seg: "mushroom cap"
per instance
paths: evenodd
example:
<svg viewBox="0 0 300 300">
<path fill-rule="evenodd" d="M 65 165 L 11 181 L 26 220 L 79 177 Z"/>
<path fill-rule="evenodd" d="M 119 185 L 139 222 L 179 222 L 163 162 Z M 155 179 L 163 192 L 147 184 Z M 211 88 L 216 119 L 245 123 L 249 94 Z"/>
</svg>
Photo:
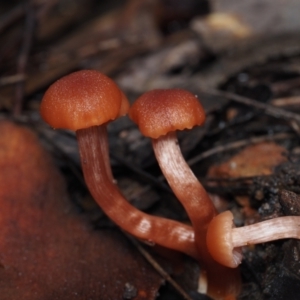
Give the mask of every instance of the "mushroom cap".
<svg viewBox="0 0 300 300">
<path fill-rule="evenodd" d="M 129 104 L 127 99 L 112 79 L 97 71 L 93 70 L 81 70 L 63 77 L 52 84 L 48 89 L 43 97 L 40 109 L 42 118 L 53 128 L 63 128 L 77 131 L 75 130 L 86 128 L 93 126 L 100 125 L 111 120 L 113 120 L 121 115 L 126 114 L 129 108 Z"/>
<path fill-rule="evenodd" d="M 195 126 L 203 124 L 205 120 L 205 113 L 203 108 L 198 99 L 191 93 L 185 90 L 179 89 L 167 89 L 163 90 L 153 90 L 146 93 L 139 97 L 132 106 L 129 111 L 129 116 L 134 122 L 138 124 L 140 131 L 146 136 L 153 138 L 157 138 L 168 133 L 169 132 L 179 130 L 190 129 Z"/>
<path fill-rule="evenodd" d="M 232 237 L 232 230 L 234 225 L 233 220 L 233 214 L 229 211 L 225 211 L 213 218 L 209 225 L 206 239 L 208 250 L 213 258 L 219 263 L 228 267 L 235 268 L 240 264 L 242 257 L 240 252 L 240 248 L 234 248 Z"/>
</svg>

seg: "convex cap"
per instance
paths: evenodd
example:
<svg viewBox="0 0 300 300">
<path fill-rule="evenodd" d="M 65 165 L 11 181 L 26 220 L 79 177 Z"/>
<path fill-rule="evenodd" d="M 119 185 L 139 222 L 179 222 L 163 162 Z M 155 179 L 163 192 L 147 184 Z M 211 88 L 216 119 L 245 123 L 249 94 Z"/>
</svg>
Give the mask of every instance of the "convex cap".
<svg viewBox="0 0 300 300">
<path fill-rule="evenodd" d="M 107 122 L 127 113 L 129 106 L 128 100 L 111 78 L 97 71 L 93 70 L 82 70 L 63 77 L 52 84 L 48 89 L 43 97 L 40 110 L 42 117 L 48 124 L 54 128 L 61 128 L 75 130 L 96 126 Z"/>
<path fill-rule="evenodd" d="M 185 90 L 179 89 L 164 89 L 160 90 L 153 90 L 146 93 L 139 97 L 132 106 L 129 112 L 130 117 L 138 126 L 143 135 L 153 138 L 158 138 L 158 137 L 166 134 L 171 131 L 190 129 L 195 126 L 203 124 L 205 120 L 205 113 L 203 108 L 198 99 L 191 93 Z"/>
</svg>

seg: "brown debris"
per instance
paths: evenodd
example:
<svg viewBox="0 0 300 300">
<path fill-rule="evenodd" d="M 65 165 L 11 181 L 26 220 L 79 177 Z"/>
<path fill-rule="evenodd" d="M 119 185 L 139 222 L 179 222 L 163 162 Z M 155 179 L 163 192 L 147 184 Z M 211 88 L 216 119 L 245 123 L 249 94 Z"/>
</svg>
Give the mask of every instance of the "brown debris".
<svg viewBox="0 0 300 300">
<path fill-rule="evenodd" d="M 287 0 L 283 2 L 279 0 L 267 1 L 257 0 L 238 2 L 235 0 L 211 0 L 212 12 L 203 19 L 199 18 L 195 20 L 193 26 L 195 30 L 201 33 L 207 45 L 216 51 L 220 52 L 231 48 L 240 47 L 245 42 L 256 40 L 263 40 L 266 35 L 271 36 L 281 36 L 288 33 L 293 32 L 298 30 L 300 25 L 299 19 L 297 13 L 300 7 L 299 1 L 295 0 Z"/>
<path fill-rule="evenodd" d="M 279 201 L 281 205 L 283 211 L 285 215 L 298 216 L 300 216 L 300 195 L 296 194 L 296 193 L 286 190 L 281 190 L 279 196 Z"/>
<path fill-rule="evenodd" d="M 282 154 L 286 153 L 286 149 L 273 142 L 262 142 L 257 144 L 248 146 L 232 157 L 227 161 L 220 164 L 211 166 L 208 172 L 208 177 L 223 178 L 234 178 L 258 176 L 265 175 L 269 175 L 273 173 L 273 169 L 280 164 L 287 161 L 286 157 Z M 243 215 L 246 217 L 245 224 L 250 224 L 259 219 L 259 217 L 256 210 L 251 207 L 250 200 L 248 195 L 236 195 L 235 200 L 242 208 Z"/>
<path fill-rule="evenodd" d="M 157 292 L 162 280 L 155 272 L 136 252 L 128 241 L 118 232 L 114 230 L 93 231 L 85 219 L 76 212 L 69 201 L 64 182 L 59 172 L 53 166 L 53 162 L 49 156 L 39 145 L 37 138 L 29 130 L 2 120 L 0 124 L 1 135 L 0 142 L 0 199 L 1 203 L 0 222 L 1 231 L 0 246 L 1 250 L 0 255 L 0 292 L 2 300 L 19 299 L 44 299 L 122 299 L 123 295 L 128 295 L 128 287 L 130 287 L 132 297 L 136 295 L 135 299 L 155 299 Z"/>
<path fill-rule="evenodd" d="M 227 177 L 231 178 L 242 177 L 258 176 L 263 175 L 271 175 L 274 167 L 286 161 L 288 159 L 282 154 L 286 153 L 286 149 L 272 142 L 264 142 L 255 145 L 251 145 L 247 147 L 234 156 L 229 160 L 217 166 L 212 166 L 208 172 L 208 176 L 213 177 Z"/>
</svg>

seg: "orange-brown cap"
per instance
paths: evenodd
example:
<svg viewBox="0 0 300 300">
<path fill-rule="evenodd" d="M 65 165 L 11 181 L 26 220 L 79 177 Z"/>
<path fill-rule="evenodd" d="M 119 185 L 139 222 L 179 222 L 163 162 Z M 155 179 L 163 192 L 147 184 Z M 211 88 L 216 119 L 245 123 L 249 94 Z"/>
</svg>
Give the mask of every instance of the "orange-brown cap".
<svg viewBox="0 0 300 300">
<path fill-rule="evenodd" d="M 42 117 L 48 124 L 54 128 L 63 128 L 73 130 L 81 129 L 102 124 L 123 115 L 128 111 L 129 105 L 128 100 L 118 87 L 113 80 L 109 78 L 105 75 L 95 70 L 82 70 L 63 77 L 51 85 L 46 92 L 42 100 L 40 111 Z"/>
<path fill-rule="evenodd" d="M 153 138 L 158 138 L 158 137 L 166 134 L 171 131 L 189 129 L 197 125 L 203 124 L 205 117 L 205 113 L 203 108 L 198 99 L 191 93 L 185 90 L 179 89 L 167 89 L 163 90 L 153 90 L 146 93 L 139 97 L 130 109 L 129 114 L 130 118 L 136 123 L 137 123 L 141 132 L 146 136 Z"/>
<path fill-rule="evenodd" d="M 219 263 L 228 267 L 235 268 L 240 264 L 242 257 L 241 253 L 239 248 L 234 248 L 232 237 L 232 230 L 234 226 L 233 219 L 233 214 L 229 211 L 225 211 L 216 216 L 210 223 L 208 228 L 206 241 L 208 249 L 212 257 Z"/>
</svg>

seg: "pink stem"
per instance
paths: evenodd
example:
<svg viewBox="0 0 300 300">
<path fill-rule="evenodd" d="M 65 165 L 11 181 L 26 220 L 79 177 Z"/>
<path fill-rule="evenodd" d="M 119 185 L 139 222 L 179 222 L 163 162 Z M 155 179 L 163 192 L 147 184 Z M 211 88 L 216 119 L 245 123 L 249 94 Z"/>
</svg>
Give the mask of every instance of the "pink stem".
<svg viewBox="0 0 300 300">
<path fill-rule="evenodd" d="M 184 207 L 193 225 L 195 232 L 195 238 L 199 255 L 199 261 L 202 267 L 202 274 L 206 274 L 207 278 L 207 294 L 216 299 L 225 299 L 229 295 L 233 296 L 238 294 L 241 286 L 239 270 L 225 267 L 216 262 L 209 253 L 206 243 L 206 235 L 208 226 L 210 222 L 217 213 L 213 204 L 207 193 L 186 162 L 182 155 L 175 132 L 171 132 L 166 135 L 162 136 L 157 139 L 152 139 L 153 148 L 160 167 L 164 175 L 175 194 Z"/>
<path fill-rule="evenodd" d="M 242 227 L 232 229 L 232 242 L 234 248 L 243 246 L 251 244 L 255 244 L 267 242 L 287 238 L 291 238 L 300 239 L 300 217 L 296 216 L 286 216 L 284 217 L 280 217 L 264 221 L 254 224 Z"/>
<path fill-rule="evenodd" d="M 111 179 L 108 173 L 107 153 L 104 153 L 107 146 L 107 136 L 106 125 L 101 125 L 79 130 L 76 133 L 79 145 L 82 167 L 86 183 L 93 197 L 106 214 L 119 226 L 129 233 L 138 238 L 145 241 L 185 253 L 195 258 L 198 258 L 194 237 L 194 232 L 191 227 L 175 221 L 149 215 L 140 211 L 130 204 L 122 195 Z"/>
<path fill-rule="evenodd" d="M 200 239 L 200 248 L 204 244 L 206 244 L 206 233 L 208 225 L 212 219 L 216 214 L 216 210 L 209 196 L 188 165 L 182 155 L 175 132 L 171 132 L 166 135 L 162 136 L 157 139 L 152 139 L 153 147 L 157 160 L 164 175 L 175 194 L 184 207 L 191 221 L 196 232 L 196 238 Z"/>
</svg>

